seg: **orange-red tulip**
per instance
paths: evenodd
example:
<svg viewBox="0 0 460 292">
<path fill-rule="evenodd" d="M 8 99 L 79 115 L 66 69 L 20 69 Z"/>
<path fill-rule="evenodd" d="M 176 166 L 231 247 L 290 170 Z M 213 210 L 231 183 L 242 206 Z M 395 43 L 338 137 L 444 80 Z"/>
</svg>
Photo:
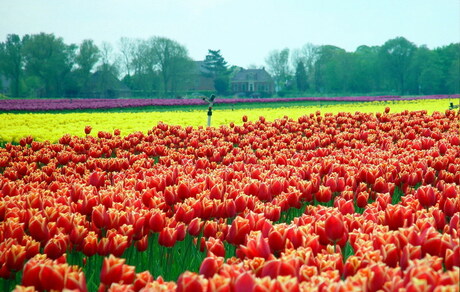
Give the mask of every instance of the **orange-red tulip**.
<svg viewBox="0 0 460 292">
<path fill-rule="evenodd" d="M 343 220 L 341 215 L 331 214 L 325 221 L 325 232 L 327 237 L 331 242 L 335 242 L 341 239 L 346 231 L 345 229 Z"/>
</svg>

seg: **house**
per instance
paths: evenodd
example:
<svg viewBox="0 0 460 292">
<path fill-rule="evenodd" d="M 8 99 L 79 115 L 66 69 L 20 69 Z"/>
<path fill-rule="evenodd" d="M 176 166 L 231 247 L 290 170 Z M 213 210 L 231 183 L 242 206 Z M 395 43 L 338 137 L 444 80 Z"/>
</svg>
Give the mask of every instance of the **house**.
<svg viewBox="0 0 460 292">
<path fill-rule="evenodd" d="M 235 74 L 231 80 L 231 90 L 234 94 L 255 97 L 269 96 L 273 94 L 275 87 L 274 82 L 272 78 L 269 73 L 263 68 L 261 69 L 241 69 Z"/>
</svg>

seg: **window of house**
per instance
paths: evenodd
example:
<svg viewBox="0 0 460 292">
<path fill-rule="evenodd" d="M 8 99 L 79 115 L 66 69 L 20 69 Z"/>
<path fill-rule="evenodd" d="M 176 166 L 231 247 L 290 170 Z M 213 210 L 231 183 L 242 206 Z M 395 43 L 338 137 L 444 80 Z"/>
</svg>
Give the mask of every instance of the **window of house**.
<svg viewBox="0 0 460 292">
<path fill-rule="evenodd" d="M 251 91 L 252 93 L 253 89 L 253 84 L 251 84 L 253 83 L 249 84 L 249 91 Z"/>
</svg>

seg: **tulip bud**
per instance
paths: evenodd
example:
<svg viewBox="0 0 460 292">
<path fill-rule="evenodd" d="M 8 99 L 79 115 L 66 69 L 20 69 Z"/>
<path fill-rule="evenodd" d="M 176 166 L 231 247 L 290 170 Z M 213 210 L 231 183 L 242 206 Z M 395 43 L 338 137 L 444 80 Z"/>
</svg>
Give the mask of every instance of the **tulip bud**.
<svg viewBox="0 0 460 292">
<path fill-rule="evenodd" d="M 177 281 L 177 287 L 176 291 L 179 292 L 186 292 L 190 291 L 190 292 L 194 291 L 199 292 L 205 291 L 206 284 L 207 284 L 204 278 L 202 278 L 203 276 L 198 275 L 198 274 L 187 271 L 180 275 Z"/>
<path fill-rule="evenodd" d="M 84 130 L 86 135 L 89 135 L 91 133 L 92 127 L 88 125 L 86 125 Z"/>
<path fill-rule="evenodd" d="M 341 239 L 345 233 L 345 229 L 343 220 L 341 215 L 337 215 L 333 214 L 328 217 L 325 222 L 325 232 L 327 237 L 331 242 L 335 242 Z"/>
<path fill-rule="evenodd" d="M 26 256 L 26 248 L 23 246 L 14 243 L 6 253 L 5 258 L 6 256 L 6 266 L 9 270 L 14 271 L 18 271 L 22 269 Z"/>
<path fill-rule="evenodd" d="M 424 208 L 428 208 L 435 205 L 437 201 L 437 197 L 433 188 L 434 187 L 428 186 L 421 186 L 421 187 L 417 189 L 415 196 L 416 196 L 420 203 Z"/>
<path fill-rule="evenodd" d="M 174 228 L 166 227 L 160 232 L 158 241 L 160 245 L 167 247 L 173 247 L 175 244 L 177 240 L 177 230 Z"/>
<path fill-rule="evenodd" d="M 200 274 L 207 278 L 211 278 L 217 271 L 219 267 L 218 268 L 218 263 L 215 257 L 208 257 L 203 260 L 199 270 L 199 274 Z"/>
<path fill-rule="evenodd" d="M 235 290 L 233 291 L 253 291 L 253 289 L 255 285 L 255 280 L 253 276 L 249 273 L 247 272 L 243 272 L 245 273 L 242 273 L 236 278 L 235 283 L 235 287 L 234 285 Z"/>
</svg>

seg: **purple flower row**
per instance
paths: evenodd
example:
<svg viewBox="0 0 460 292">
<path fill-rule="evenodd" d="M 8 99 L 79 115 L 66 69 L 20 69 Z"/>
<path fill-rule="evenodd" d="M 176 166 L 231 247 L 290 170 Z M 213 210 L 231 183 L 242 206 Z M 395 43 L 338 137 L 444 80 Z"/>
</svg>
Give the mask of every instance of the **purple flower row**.
<svg viewBox="0 0 460 292">
<path fill-rule="evenodd" d="M 177 106 L 200 105 L 206 104 L 203 100 L 199 99 L 8 99 L 4 100 L 0 100 L 0 111 L 37 111 L 60 110 L 108 109 L 115 108 L 142 107 L 147 106 Z M 307 97 L 285 98 L 217 98 L 215 104 L 225 104 L 248 103 L 261 102 L 265 103 L 276 102 L 311 101 L 337 101 L 360 102 L 382 101 L 405 100 L 430 99 L 460 98 L 460 94 L 454 95 L 438 95 L 416 96 L 405 97 L 395 96 L 360 96 L 338 97 Z"/>
</svg>

